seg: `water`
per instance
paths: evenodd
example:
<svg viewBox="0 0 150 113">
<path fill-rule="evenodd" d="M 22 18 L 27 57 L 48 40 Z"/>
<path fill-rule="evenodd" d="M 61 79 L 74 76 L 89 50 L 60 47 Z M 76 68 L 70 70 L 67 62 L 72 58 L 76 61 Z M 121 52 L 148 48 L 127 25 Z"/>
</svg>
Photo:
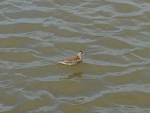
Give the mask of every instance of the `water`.
<svg viewBox="0 0 150 113">
<path fill-rule="evenodd" d="M 15 0 L 1 0 L 0 3 L 0 81 L 0 112 L 3 113 L 81 113 L 150 113 L 150 79 L 149 75 L 150 61 L 150 32 L 149 34 L 150 16 L 150 3 L 145 0 L 105 0 L 101 1 L 95 0 L 73 0 L 41 0 L 25 0 L 21 1 Z M 71 56 L 74 56 L 81 50 L 88 55 L 82 56 L 83 60 L 80 64 L 72 66 L 66 66 L 57 63 L 59 61 Z"/>
</svg>

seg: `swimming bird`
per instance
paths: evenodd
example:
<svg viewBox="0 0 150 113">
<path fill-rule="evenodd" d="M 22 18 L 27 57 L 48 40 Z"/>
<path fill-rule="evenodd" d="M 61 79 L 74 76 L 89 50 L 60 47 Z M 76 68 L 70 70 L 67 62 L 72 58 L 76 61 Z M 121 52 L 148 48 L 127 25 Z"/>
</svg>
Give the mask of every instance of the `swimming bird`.
<svg viewBox="0 0 150 113">
<path fill-rule="evenodd" d="M 81 55 L 87 55 L 81 51 L 79 51 L 77 55 L 77 56 L 70 57 L 67 59 L 60 61 L 59 63 L 67 65 L 74 65 L 80 63 L 82 59 L 81 60 Z"/>
</svg>

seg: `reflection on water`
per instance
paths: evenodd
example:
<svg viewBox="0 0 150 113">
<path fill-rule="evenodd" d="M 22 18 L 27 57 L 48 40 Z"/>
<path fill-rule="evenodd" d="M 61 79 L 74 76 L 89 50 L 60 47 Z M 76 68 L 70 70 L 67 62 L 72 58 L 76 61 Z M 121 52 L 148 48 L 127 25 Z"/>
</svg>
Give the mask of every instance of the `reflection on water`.
<svg viewBox="0 0 150 113">
<path fill-rule="evenodd" d="M 132 0 L 120 1 L 113 0 L 97 1 L 93 0 L 89 1 L 57 0 L 46 0 L 42 1 L 34 0 L 29 1 L 27 0 L 22 1 L 14 0 L 1 0 L 0 3 L 0 83 L 0 112 L 18 113 L 22 113 L 26 112 L 33 113 L 49 112 L 80 113 L 106 112 L 113 113 L 138 113 L 150 113 L 150 108 L 149 96 L 150 90 L 149 86 L 150 80 L 149 74 L 150 62 L 150 37 L 149 29 L 150 19 L 150 8 L 149 10 L 150 3 L 144 0 L 130 1 Z M 58 64 L 59 61 L 75 54 L 81 50 L 88 54 L 83 59 L 82 63 L 72 66 L 67 66 Z"/>
<path fill-rule="evenodd" d="M 83 72 L 78 72 L 80 73 L 73 73 L 73 74 L 68 76 L 66 79 L 72 79 L 78 77 L 82 77 L 81 74 L 82 76 Z"/>
</svg>

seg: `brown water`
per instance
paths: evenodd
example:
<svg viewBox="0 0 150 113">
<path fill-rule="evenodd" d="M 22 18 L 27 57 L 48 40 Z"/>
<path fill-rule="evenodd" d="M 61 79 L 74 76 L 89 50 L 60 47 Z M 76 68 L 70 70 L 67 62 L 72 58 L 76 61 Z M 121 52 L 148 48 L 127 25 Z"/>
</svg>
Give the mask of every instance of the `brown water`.
<svg viewBox="0 0 150 113">
<path fill-rule="evenodd" d="M 1 0 L 0 3 L 0 112 L 3 113 L 150 113 L 150 40 L 150 2 L 147 0 L 19 0 Z M 77 54 L 80 49 L 88 55 L 83 56 L 83 62 L 77 65 L 69 66 L 58 64 L 58 61 Z"/>
</svg>

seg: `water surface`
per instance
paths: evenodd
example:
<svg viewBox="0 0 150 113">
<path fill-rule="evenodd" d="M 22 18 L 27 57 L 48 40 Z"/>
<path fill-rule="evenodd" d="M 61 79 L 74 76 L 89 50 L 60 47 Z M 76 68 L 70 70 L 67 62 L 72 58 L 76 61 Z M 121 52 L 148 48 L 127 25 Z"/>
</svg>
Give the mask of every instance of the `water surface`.
<svg viewBox="0 0 150 113">
<path fill-rule="evenodd" d="M 150 113 L 150 79 L 149 75 L 150 61 L 150 27 L 149 29 L 150 21 L 150 3 L 145 0 L 127 0 L 123 1 L 113 0 L 83 0 L 79 1 L 67 0 L 26 0 L 22 1 L 14 0 L 1 0 L 0 3 L 0 81 L 0 112 L 5 113 L 87 113 Z M 67 66 L 58 64 L 58 61 L 77 54 L 81 50 L 88 55 L 81 57 L 84 59 L 80 64 L 72 66 Z"/>
</svg>

